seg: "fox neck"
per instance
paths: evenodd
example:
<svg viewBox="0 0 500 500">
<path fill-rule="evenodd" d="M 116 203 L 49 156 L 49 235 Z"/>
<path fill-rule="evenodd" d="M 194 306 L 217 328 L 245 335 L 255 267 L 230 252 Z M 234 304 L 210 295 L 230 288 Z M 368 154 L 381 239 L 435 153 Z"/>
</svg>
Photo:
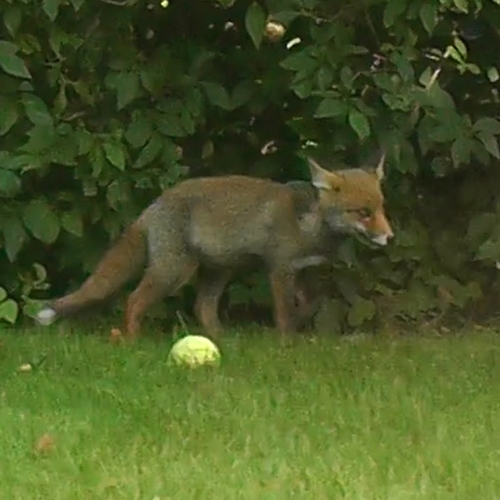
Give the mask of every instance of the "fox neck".
<svg viewBox="0 0 500 500">
<path fill-rule="evenodd" d="M 341 231 L 337 232 L 330 228 L 325 220 L 323 215 L 320 210 L 319 203 L 315 203 L 308 211 L 301 214 L 299 218 L 299 224 L 303 245 L 304 254 L 326 253 L 331 252 L 333 240 L 341 239 Z"/>
</svg>

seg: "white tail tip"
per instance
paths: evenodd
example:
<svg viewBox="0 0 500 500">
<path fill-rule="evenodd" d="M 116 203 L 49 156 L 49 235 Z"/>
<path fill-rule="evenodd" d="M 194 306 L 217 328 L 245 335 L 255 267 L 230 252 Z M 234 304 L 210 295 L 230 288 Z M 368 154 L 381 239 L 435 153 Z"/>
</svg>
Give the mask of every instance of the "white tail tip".
<svg viewBox="0 0 500 500">
<path fill-rule="evenodd" d="M 51 308 L 47 307 L 38 312 L 36 316 L 37 321 L 41 324 L 45 326 L 49 325 L 55 320 L 57 315 L 56 311 Z"/>
</svg>

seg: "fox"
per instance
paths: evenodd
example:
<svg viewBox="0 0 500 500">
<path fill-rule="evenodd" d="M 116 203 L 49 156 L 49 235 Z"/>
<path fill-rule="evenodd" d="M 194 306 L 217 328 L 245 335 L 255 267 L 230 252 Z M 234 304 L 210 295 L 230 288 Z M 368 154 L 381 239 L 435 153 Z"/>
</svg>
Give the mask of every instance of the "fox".
<svg viewBox="0 0 500 500">
<path fill-rule="evenodd" d="M 35 317 L 41 325 L 52 324 L 57 318 L 71 316 L 81 310 L 110 298 L 129 281 L 142 275 L 138 284 L 128 297 L 124 316 L 124 337 L 133 342 L 139 334 L 144 315 L 150 307 L 165 296 L 174 294 L 196 274 L 197 286 L 194 308 L 195 316 L 209 337 L 217 338 L 222 329 L 218 314 L 219 301 L 235 269 L 253 262 L 265 266 L 273 298 L 275 327 L 283 337 L 297 328 L 297 294 L 295 278 L 298 271 L 306 267 L 317 265 L 325 260 L 332 234 L 359 234 L 380 246 L 385 246 L 394 235 L 384 210 L 384 198 L 381 185 L 384 174 L 384 154 L 375 168 L 354 168 L 332 171 L 324 168 L 308 156 L 310 178 L 307 186 L 282 183 L 269 179 L 242 175 L 190 178 L 168 188 L 146 208 L 124 231 L 104 255 L 93 272 L 77 290 L 49 302 Z"/>
</svg>

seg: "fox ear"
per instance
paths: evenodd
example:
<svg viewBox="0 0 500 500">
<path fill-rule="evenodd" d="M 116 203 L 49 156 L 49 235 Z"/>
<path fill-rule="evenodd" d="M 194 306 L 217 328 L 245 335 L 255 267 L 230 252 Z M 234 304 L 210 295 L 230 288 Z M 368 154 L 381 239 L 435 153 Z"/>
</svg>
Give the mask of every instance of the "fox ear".
<svg viewBox="0 0 500 500">
<path fill-rule="evenodd" d="M 314 159 L 308 158 L 309 165 L 311 174 L 311 181 L 314 186 L 318 189 L 327 190 L 338 190 L 340 186 L 341 180 L 340 176 L 332 172 L 326 170 L 321 167 Z"/>
<path fill-rule="evenodd" d="M 382 181 L 385 175 L 384 170 L 384 166 L 386 157 L 385 153 L 383 153 L 376 168 L 375 169 L 375 173 L 379 181 Z"/>
</svg>

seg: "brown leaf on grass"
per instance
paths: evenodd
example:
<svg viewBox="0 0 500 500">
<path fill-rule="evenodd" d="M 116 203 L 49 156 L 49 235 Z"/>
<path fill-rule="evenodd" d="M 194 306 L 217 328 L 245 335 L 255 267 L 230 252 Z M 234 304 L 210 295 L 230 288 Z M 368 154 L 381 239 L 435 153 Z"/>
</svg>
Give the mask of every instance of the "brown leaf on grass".
<svg viewBox="0 0 500 500">
<path fill-rule="evenodd" d="M 52 436 L 46 433 L 39 438 L 35 444 L 34 448 L 35 454 L 45 454 L 53 451 L 55 446 L 55 442 Z"/>
<path fill-rule="evenodd" d="M 123 336 L 121 330 L 117 328 L 112 328 L 111 330 L 109 339 L 110 343 L 115 344 L 116 344 L 123 340 Z"/>
</svg>

